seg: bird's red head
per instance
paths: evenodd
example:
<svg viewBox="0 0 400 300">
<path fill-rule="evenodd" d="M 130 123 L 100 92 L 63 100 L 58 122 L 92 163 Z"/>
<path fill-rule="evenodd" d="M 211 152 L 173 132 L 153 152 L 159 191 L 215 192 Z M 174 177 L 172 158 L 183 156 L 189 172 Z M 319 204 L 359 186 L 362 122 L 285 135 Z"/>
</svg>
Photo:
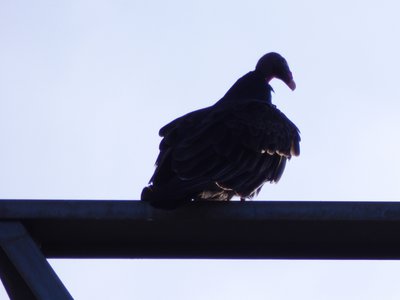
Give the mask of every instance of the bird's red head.
<svg viewBox="0 0 400 300">
<path fill-rule="evenodd" d="M 296 89 L 296 85 L 294 81 L 292 73 L 285 59 L 279 54 L 274 52 L 270 52 L 261 57 L 258 62 L 256 66 L 256 70 L 262 73 L 266 80 L 268 82 L 274 78 L 280 79 L 292 90 Z"/>
</svg>

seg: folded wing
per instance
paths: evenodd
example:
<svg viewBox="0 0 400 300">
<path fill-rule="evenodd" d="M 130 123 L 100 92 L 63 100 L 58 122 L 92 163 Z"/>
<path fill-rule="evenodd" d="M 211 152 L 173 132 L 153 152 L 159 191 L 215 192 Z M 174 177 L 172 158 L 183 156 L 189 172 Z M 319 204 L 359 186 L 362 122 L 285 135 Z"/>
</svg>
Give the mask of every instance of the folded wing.
<svg viewBox="0 0 400 300">
<path fill-rule="evenodd" d="M 290 120 L 273 105 L 257 100 L 229 106 L 211 107 L 196 111 L 175 120 L 161 129 L 160 134 L 163 138 L 160 144 L 160 153 L 156 163 L 156 170 L 150 181 L 155 187 L 169 186 L 168 193 L 173 194 L 175 189 L 176 194 L 169 197 L 194 199 L 201 198 L 211 198 L 215 200 L 229 200 L 232 196 L 236 195 L 242 198 L 250 198 L 256 195 L 265 182 L 277 182 L 283 173 L 287 159 L 300 154 L 299 146 L 300 138 L 298 129 Z"/>
</svg>

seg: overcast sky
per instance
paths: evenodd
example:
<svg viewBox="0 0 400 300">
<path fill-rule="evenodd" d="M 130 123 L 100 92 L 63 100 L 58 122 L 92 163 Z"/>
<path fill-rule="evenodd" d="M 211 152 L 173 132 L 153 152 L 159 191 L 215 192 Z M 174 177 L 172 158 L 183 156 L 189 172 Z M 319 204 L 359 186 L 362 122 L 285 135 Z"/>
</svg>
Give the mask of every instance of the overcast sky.
<svg viewBox="0 0 400 300">
<path fill-rule="evenodd" d="M 153 165 L 158 152 L 158 129 L 169 121 L 192 110 L 210 105 L 217 101 L 238 78 L 253 69 L 258 59 L 267 52 L 276 51 L 286 57 L 298 86 L 294 93 L 278 80 L 270 82 L 275 90 L 272 101 L 300 128 L 302 135 L 301 156 L 290 161 L 278 185 L 265 185 L 258 200 L 400 200 L 400 159 L 396 152 L 400 146 L 399 133 L 400 91 L 398 87 L 400 8 L 396 1 L 239 1 L 3 1 L 0 7 L 0 198 L 65 199 L 100 199 L 137 200 L 153 171 Z M 400 270 L 400 263 L 391 261 L 266 261 L 52 260 L 51 263 L 73 296 L 77 299 L 274 299 L 398 299 L 399 291 L 395 280 Z M 0 289 L 0 298 L 5 297 L 5 291 Z"/>
</svg>

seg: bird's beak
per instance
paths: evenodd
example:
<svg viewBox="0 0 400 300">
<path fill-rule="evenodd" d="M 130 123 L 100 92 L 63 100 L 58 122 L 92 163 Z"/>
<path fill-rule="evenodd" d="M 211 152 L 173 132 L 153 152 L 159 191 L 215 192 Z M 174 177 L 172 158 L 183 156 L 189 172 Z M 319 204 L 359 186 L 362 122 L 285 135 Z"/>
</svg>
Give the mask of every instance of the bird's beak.
<svg viewBox="0 0 400 300">
<path fill-rule="evenodd" d="M 290 81 L 286 82 L 287 85 L 293 92 L 296 88 L 296 84 L 294 80 L 292 78 Z"/>
<path fill-rule="evenodd" d="M 283 79 L 283 80 L 288 87 L 293 91 L 296 89 L 296 84 L 294 80 L 293 81 L 293 76 L 291 71 L 289 70 L 287 70 L 287 74 L 286 75 Z"/>
</svg>

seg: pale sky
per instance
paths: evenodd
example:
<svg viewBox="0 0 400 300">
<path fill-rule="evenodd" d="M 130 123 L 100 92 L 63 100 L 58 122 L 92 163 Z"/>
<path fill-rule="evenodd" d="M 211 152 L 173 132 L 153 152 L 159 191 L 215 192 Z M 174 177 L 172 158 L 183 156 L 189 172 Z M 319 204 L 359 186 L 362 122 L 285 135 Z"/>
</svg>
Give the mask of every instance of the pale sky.
<svg viewBox="0 0 400 300">
<path fill-rule="evenodd" d="M 277 80 L 270 82 L 275 90 L 272 101 L 302 130 L 301 156 L 290 161 L 280 182 L 275 185 L 265 185 L 257 200 L 375 200 L 400 200 L 400 159 L 396 152 L 399 147 L 400 110 L 398 80 L 400 44 L 400 5 L 395 1 L 207 1 L 4 1 L 0 3 L 0 153 L 0 198 L 137 200 L 143 187 L 150 178 L 158 151 L 158 129 L 171 120 L 187 112 L 210 105 L 217 101 L 238 78 L 253 69 L 258 59 L 267 52 L 276 51 L 286 58 L 293 72 L 298 88 L 293 92 Z M 51 260 L 52 265 L 75 299 L 257 299 L 328 299 L 397 299 L 400 293 L 395 280 L 400 270 L 398 261 L 290 261 L 268 260 L 257 261 L 169 260 Z M 0 300 L 7 296 L 0 288 Z"/>
</svg>

